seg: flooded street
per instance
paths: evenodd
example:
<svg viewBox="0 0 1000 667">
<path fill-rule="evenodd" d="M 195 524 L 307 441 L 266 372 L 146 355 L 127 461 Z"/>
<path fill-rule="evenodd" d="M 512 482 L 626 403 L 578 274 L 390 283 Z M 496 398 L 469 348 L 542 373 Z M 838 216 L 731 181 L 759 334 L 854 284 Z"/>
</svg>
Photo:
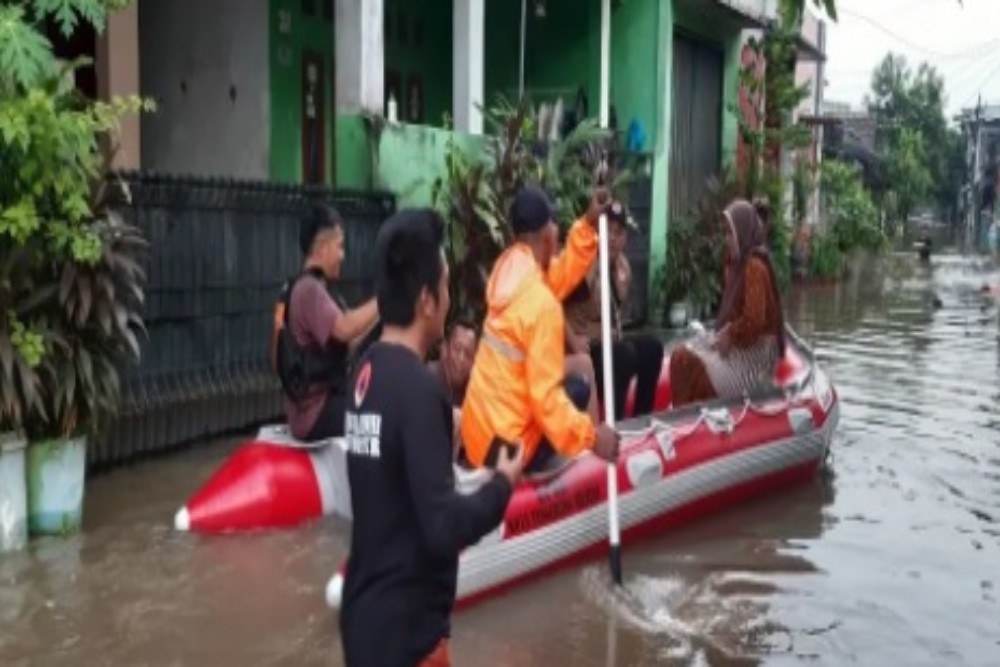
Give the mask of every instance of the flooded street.
<svg viewBox="0 0 1000 667">
<path fill-rule="evenodd" d="M 1000 365 L 996 305 L 982 301 L 980 285 L 1000 282 L 1000 273 L 981 261 L 944 255 L 923 268 L 908 255 L 891 258 L 879 275 L 835 286 L 793 290 L 785 304 L 790 322 L 817 350 L 841 394 L 842 410 L 830 471 L 807 486 L 721 514 L 656 540 L 624 545 L 625 590 L 612 592 L 603 560 L 566 570 L 455 616 L 453 659 L 458 665 L 579 666 L 679 664 L 996 665 L 1000 663 Z M 83 535 L 73 539 L 35 541 L 27 552 L 0 557 L 0 665 L 341 665 L 335 617 L 323 604 L 323 586 L 346 553 L 346 526 L 335 520 L 285 533 L 205 539 L 172 531 L 173 514 L 233 449 L 233 442 L 193 450 L 90 480 Z"/>
</svg>

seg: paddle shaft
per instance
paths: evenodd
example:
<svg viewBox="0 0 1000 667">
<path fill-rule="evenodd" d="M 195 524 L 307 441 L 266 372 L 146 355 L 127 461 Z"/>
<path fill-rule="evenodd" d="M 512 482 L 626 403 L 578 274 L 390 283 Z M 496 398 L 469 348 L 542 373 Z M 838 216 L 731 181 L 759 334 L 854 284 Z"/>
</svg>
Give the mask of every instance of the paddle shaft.
<svg viewBox="0 0 1000 667">
<path fill-rule="evenodd" d="M 615 423 L 612 341 L 610 302 L 610 283 L 608 241 L 608 223 L 606 214 L 601 214 L 599 226 L 599 251 L 601 290 L 601 321 L 602 333 L 601 340 L 602 350 L 604 415 L 605 422 L 613 428 Z M 621 568 L 617 464 L 609 463 L 607 469 L 607 480 L 609 525 L 610 567 L 613 580 L 620 585 L 622 580 Z"/>
<path fill-rule="evenodd" d="M 611 318 L 609 253 L 608 246 L 608 222 L 606 214 L 601 214 L 599 225 L 599 249 L 601 292 L 601 333 L 605 422 L 612 428 L 615 424 Z M 609 523 L 610 566 L 612 579 L 618 585 L 622 584 L 619 521 L 617 463 L 609 463 L 607 470 L 607 484 Z M 608 129 L 610 98 L 610 33 L 611 15 L 610 0 L 601 0 L 600 69 L 600 126 Z"/>
</svg>

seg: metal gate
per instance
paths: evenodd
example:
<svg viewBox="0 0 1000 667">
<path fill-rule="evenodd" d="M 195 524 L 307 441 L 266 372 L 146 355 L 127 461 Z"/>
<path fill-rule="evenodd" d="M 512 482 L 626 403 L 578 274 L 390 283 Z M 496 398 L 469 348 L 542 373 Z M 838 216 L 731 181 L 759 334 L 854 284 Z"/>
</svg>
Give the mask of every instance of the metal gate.
<svg viewBox="0 0 1000 667">
<path fill-rule="evenodd" d="M 273 307 L 283 282 L 300 271 L 302 259 L 298 244 L 299 220 L 309 204 L 323 200 L 336 207 L 344 219 L 348 248 L 340 285 L 345 298 L 354 305 L 372 292 L 369 256 L 380 223 L 395 211 L 395 198 L 391 194 L 350 192 L 266 183 L 129 173 L 123 176 L 131 188 L 131 202 L 119 208 L 126 221 L 137 226 L 151 243 L 146 265 L 148 279 L 144 318 L 149 337 L 143 341 L 141 364 L 124 373 L 122 412 L 108 436 L 88 451 L 91 466 L 107 467 L 277 417 L 282 411 L 280 387 L 266 359 Z"/>
<path fill-rule="evenodd" d="M 671 135 L 669 170 L 669 212 L 672 220 L 688 216 L 695 210 L 709 177 L 718 174 L 721 164 L 721 137 L 724 54 L 721 47 L 676 31 L 673 46 Z"/>
</svg>

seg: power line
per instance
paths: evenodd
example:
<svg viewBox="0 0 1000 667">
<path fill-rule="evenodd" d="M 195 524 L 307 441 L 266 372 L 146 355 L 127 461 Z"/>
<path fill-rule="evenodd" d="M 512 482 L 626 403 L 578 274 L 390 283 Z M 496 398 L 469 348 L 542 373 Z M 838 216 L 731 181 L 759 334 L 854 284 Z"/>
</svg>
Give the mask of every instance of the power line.
<svg viewBox="0 0 1000 667">
<path fill-rule="evenodd" d="M 869 17 L 846 8 L 838 8 L 839 13 L 862 21 L 896 40 L 909 48 L 919 51 L 937 58 L 952 59 L 962 59 L 980 56 L 982 51 L 997 47 L 1000 43 L 1000 38 L 991 40 L 974 45 L 963 51 L 955 53 L 944 53 L 919 45 L 896 33 L 880 23 Z"/>
<path fill-rule="evenodd" d="M 997 62 L 987 75 L 973 90 L 973 94 L 960 106 L 964 107 L 967 106 L 972 99 L 981 93 L 983 89 L 992 79 L 997 73 L 1000 73 L 1000 62 Z"/>
</svg>

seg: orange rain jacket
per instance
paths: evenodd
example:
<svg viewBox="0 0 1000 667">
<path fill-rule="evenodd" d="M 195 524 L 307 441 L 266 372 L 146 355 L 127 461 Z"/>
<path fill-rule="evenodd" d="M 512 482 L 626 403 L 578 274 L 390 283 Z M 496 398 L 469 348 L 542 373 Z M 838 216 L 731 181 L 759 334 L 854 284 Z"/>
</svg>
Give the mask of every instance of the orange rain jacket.
<svg viewBox="0 0 1000 667">
<path fill-rule="evenodd" d="M 506 250 L 498 259 L 491 274 L 486 294 L 488 310 L 462 410 L 461 433 L 468 461 L 482 467 L 494 437 L 524 446 L 525 463 L 530 461 L 544 435 L 560 454 L 571 458 L 594 445 L 595 429 L 590 417 L 572 404 L 563 387 L 565 372 L 565 327 L 562 302 L 587 274 L 598 252 L 597 233 L 591 224 L 581 218 L 571 228 L 565 250 L 552 260 L 546 276 L 526 244 L 516 244 Z"/>
</svg>

